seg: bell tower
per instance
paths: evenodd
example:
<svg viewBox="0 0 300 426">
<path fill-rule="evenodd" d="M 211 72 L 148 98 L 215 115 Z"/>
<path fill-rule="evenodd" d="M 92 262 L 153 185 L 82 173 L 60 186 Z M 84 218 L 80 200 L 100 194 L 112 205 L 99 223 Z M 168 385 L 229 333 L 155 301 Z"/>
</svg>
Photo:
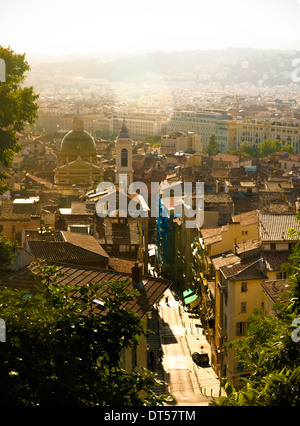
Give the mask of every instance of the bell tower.
<svg viewBox="0 0 300 426">
<path fill-rule="evenodd" d="M 122 128 L 121 129 L 119 135 L 116 140 L 116 183 L 121 187 L 126 185 L 126 189 L 131 184 L 133 180 L 132 159 L 132 140 L 129 135 L 125 122 L 125 120 L 123 120 Z"/>
</svg>

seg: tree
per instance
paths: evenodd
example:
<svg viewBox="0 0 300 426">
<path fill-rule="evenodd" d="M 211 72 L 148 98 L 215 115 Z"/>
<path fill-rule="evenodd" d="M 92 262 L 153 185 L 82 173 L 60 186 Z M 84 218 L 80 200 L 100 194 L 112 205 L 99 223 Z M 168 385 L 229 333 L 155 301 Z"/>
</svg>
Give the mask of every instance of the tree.
<svg viewBox="0 0 300 426">
<path fill-rule="evenodd" d="M 230 382 L 226 380 L 223 383 L 223 387 L 226 392 L 227 396 L 221 396 L 218 402 L 213 402 L 212 405 L 231 406 L 231 405 L 246 406 L 300 406 L 300 349 L 299 342 L 295 342 L 291 337 L 294 329 L 292 320 L 296 316 L 285 313 L 284 318 L 263 317 L 260 311 L 255 311 L 249 320 L 249 327 L 246 336 L 242 338 L 231 342 L 227 345 L 226 350 L 235 349 L 237 358 L 243 363 L 249 374 L 249 378 L 244 379 L 245 385 L 240 390 L 236 390 Z"/>
<path fill-rule="evenodd" d="M 37 117 L 37 106 L 36 101 L 38 97 L 34 92 L 33 87 L 24 87 L 23 84 L 25 77 L 25 73 L 30 69 L 29 65 L 25 59 L 25 54 L 16 54 L 12 49 L 0 46 L 0 58 L 4 60 L 6 65 L 6 82 L 0 82 L 0 163 L 7 167 L 11 162 L 14 154 L 20 151 L 21 148 L 18 142 L 17 132 L 23 131 L 26 122 L 32 125 Z M 8 176 L 3 170 L 0 174 L 0 194 L 4 192 L 9 188 L 4 181 Z"/>
<path fill-rule="evenodd" d="M 293 148 L 290 144 L 288 145 L 284 145 L 279 141 L 266 140 L 260 145 L 259 154 L 260 152 L 260 157 L 266 157 L 270 155 L 275 152 L 288 152 L 292 154 L 294 154 L 295 153 Z"/>
<path fill-rule="evenodd" d="M 217 139 L 217 136 L 213 134 L 213 135 L 210 136 L 209 142 L 206 148 L 206 153 L 210 155 L 211 156 L 218 154 L 220 152 L 221 152 L 220 146 Z"/>
<path fill-rule="evenodd" d="M 287 152 L 291 154 L 295 154 L 295 151 L 291 144 L 289 144 L 285 146 L 282 146 L 282 150 L 283 152 Z"/>
<path fill-rule="evenodd" d="M 157 397 L 153 391 L 153 386 L 157 383 L 154 374 L 145 369 L 140 372 L 122 370 L 120 349 L 135 346 L 139 338 L 144 332 L 139 317 L 125 305 L 137 296 L 136 290 L 126 291 L 126 282 L 109 282 L 82 286 L 74 285 L 58 285 L 59 274 L 56 267 L 40 265 L 41 278 L 38 284 L 36 293 L 14 290 L 0 287 L 0 317 L 6 321 L 6 343 L 0 343 L 0 404 L 28 406 L 63 405 L 81 406 L 100 405 L 147 405 L 160 404 L 165 396 Z M 95 297 L 104 303 L 104 313 L 92 307 Z"/>
<path fill-rule="evenodd" d="M 111 141 L 115 141 L 115 140 L 118 135 L 118 134 L 107 130 L 105 131 L 106 130 L 100 131 L 102 130 L 97 130 L 93 132 L 94 136 L 98 137 L 105 140 Z"/>
<path fill-rule="evenodd" d="M 280 151 L 281 149 L 281 142 L 278 141 L 266 140 L 260 145 L 260 150 L 259 148 L 260 153 L 260 157 L 266 157 L 277 151 Z"/>
<path fill-rule="evenodd" d="M 244 154 L 248 155 L 253 158 L 258 158 L 259 156 L 259 149 L 258 147 L 249 145 L 249 143 L 245 142 L 240 147 L 239 153 L 240 155 L 244 155 Z"/>
<path fill-rule="evenodd" d="M 2 232 L 0 234 L 0 272 L 2 272 L 12 263 L 14 255 L 16 254 L 18 249 L 18 245 L 17 242 L 13 243 L 7 238 L 6 238 Z"/>
<path fill-rule="evenodd" d="M 251 146 L 248 142 L 244 142 L 240 145 L 239 149 L 228 151 L 229 154 L 236 155 L 242 155 L 249 156 L 253 158 L 266 157 L 270 155 L 275 152 L 287 152 L 293 155 L 295 152 L 293 148 L 290 144 L 288 145 L 284 145 L 279 141 L 265 140 L 259 147 L 252 145 Z"/>
<path fill-rule="evenodd" d="M 146 137 L 145 135 L 144 142 L 147 143 L 148 143 L 155 147 L 157 147 L 161 146 L 161 136 L 151 135 L 147 135 Z"/>
</svg>

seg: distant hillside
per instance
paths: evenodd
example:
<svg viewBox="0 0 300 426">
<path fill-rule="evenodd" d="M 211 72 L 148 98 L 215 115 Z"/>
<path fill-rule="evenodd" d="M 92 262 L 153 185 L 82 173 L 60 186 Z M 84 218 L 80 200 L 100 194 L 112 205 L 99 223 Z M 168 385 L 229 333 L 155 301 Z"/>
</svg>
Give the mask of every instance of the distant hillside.
<svg viewBox="0 0 300 426">
<path fill-rule="evenodd" d="M 225 84 L 241 83 L 246 82 L 256 84 L 259 80 L 263 80 L 265 85 L 270 86 L 291 84 L 292 61 L 295 58 L 300 57 L 300 52 L 294 51 L 268 51 L 252 49 L 233 49 L 204 51 L 204 50 L 173 52 L 156 52 L 121 58 L 110 61 L 100 62 L 93 58 L 85 58 L 67 61 L 47 62 L 32 66 L 32 72 L 36 74 L 53 76 L 60 75 L 82 76 L 86 78 L 105 78 L 112 82 L 129 81 L 136 81 L 147 76 L 151 76 L 168 80 L 187 80 L 201 83 L 218 82 Z"/>
</svg>

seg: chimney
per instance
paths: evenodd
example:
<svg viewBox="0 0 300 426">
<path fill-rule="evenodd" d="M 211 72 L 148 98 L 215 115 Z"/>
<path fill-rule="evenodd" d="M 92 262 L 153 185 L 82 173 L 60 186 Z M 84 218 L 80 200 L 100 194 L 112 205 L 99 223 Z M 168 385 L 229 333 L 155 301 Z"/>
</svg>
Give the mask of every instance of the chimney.
<svg viewBox="0 0 300 426">
<path fill-rule="evenodd" d="M 134 266 L 132 268 L 132 281 L 135 287 L 139 287 L 139 288 L 143 287 L 143 281 L 142 283 L 143 275 L 143 265 L 136 262 Z"/>
</svg>

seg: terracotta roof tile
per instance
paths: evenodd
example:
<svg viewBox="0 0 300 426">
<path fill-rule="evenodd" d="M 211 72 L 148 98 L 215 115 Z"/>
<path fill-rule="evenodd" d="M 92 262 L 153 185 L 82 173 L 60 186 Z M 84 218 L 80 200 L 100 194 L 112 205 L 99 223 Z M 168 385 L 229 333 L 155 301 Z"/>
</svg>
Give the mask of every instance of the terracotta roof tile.
<svg viewBox="0 0 300 426">
<path fill-rule="evenodd" d="M 210 245 L 220 241 L 222 241 L 222 233 L 228 231 L 228 225 L 225 225 L 220 227 L 214 228 L 201 229 L 201 235 L 204 240 L 205 244 L 206 245 Z"/>
<path fill-rule="evenodd" d="M 130 245 L 139 245 L 140 241 L 139 239 L 138 226 L 138 219 L 130 218 L 127 223 L 113 223 L 110 218 L 106 218 L 100 219 L 97 218 L 96 224 L 97 238 L 100 244 L 107 244 L 111 245 L 115 244 Z"/>
<path fill-rule="evenodd" d="M 216 161 L 229 162 L 234 163 L 239 161 L 239 156 L 235 155 L 228 154 L 222 153 L 220 153 L 213 156 L 213 160 Z"/>
<path fill-rule="evenodd" d="M 231 197 L 228 193 L 224 193 L 223 192 L 219 193 L 210 193 L 212 194 L 206 193 L 204 195 L 204 202 L 208 204 L 208 203 L 221 204 L 225 203 L 229 203 L 231 204 L 233 202 Z"/>
<path fill-rule="evenodd" d="M 41 240 L 41 237 L 38 231 L 33 230 L 25 231 L 26 243 L 34 256 L 38 258 L 54 261 L 77 261 L 75 263 L 87 261 L 96 261 L 102 258 L 109 258 L 107 253 L 93 236 L 79 233 L 64 231 L 54 230 L 47 236 L 47 240 Z"/>
<path fill-rule="evenodd" d="M 252 250 L 256 250 L 261 248 L 261 245 L 259 240 L 247 240 L 249 241 L 245 241 L 237 243 L 236 248 L 236 252 L 238 255 L 243 253 L 248 252 Z"/>
<path fill-rule="evenodd" d="M 273 271 L 280 271 L 282 263 L 288 262 L 288 259 L 292 252 L 288 251 L 278 251 L 274 252 L 270 251 L 264 251 L 263 253 L 263 257 L 266 263 L 268 270 Z"/>
<path fill-rule="evenodd" d="M 252 210 L 250 211 L 236 215 L 233 216 L 232 219 L 233 222 L 238 222 L 243 226 L 253 225 L 258 223 L 258 213 L 256 210 Z"/>
<path fill-rule="evenodd" d="M 295 237 L 290 237 L 287 230 L 292 227 L 299 231 L 300 231 L 300 227 L 299 223 L 295 214 L 259 214 L 259 231 L 260 237 L 262 241 L 294 241 L 298 239 Z"/>
<path fill-rule="evenodd" d="M 66 241 L 71 244 L 84 249 L 108 258 L 109 256 L 97 241 L 92 235 L 88 235 L 72 232 L 65 231 L 61 231 Z"/>
<path fill-rule="evenodd" d="M 82 286 L 91 283 L 99 283 L 105 281 L 117 281 L 128 280 L 127 289 L 135 288 L 132 282 L 132 277 L 131 273 L 126 273 L 103 270 L 93 267 L 93 268 L 63 264 L 55 262 L 49 264 L 57 266 L 61 275 L 56 282 L 61 285 L 67 284 L 72 285 L 78 285 Z M 153 306 L 171 284 L 168 280 L 156 278 L 149 276 L 143 276 L 143 284 L 141 289 L 138 289 L 140 293 L 136 300 L 128 303 L 124 306 L 131 309 L 142 318 Z M 21 290 L 28 290 L 29 293 L 36 291 L 36 282 L 32 275 L 38 273 L 38 264 L 34 261 L 29 268 L 25 268 L 19 271 L 5 275 L 0 278 L 0 286 L 4 286 Z M 95 303 L 90 307 L 95 310 L 99 310 L 99 306 Z M 99 295 L 105 295 L 103 291 Z"/>
<path fill-rule="evenodd" d="M 58 284 L 72 284 L 85 285 L 91 283 L 97 283 L 107 281 L 117 281 L 128 280 L 127 288 L 130 289 L 136 288 L 132 282 L 132 277 L 131 273 L 127 273 L 111 271 L 85 267 L 79 267 L 72 265 L 64 265 L 57 263 L 55 263 L 59 269 L 58 273 L 64 275 L 58 279 Z M 137 288 L 140 293 L 136 300 L 130 302 L 125 305 L 127 308 L 131 309 L 142 318 L 170 286 L 171 282 L 164 279 L 155 278 L 151 276 L 143 276 L 142 284 L 142 288 Z M 32 265 L 32 271 L 36 273 L 36 267 Z M 96 309 L 100 308 L 96 303 L 92 307 Z M 104 291 L 98 294 L 105 295 Z"/>
<path fill-rule="evenodd" d="M 260 284 L 263 289 L 268 295 L 274 303 L 281 302 L 285 303 L 288 300 L 282 295 L 289 289 L 289 285 L 287 280 L 275 280 L 273 281 L 269 280 L 271 281 L 265 281 Z"/>
<path fill-rule="evenodd" d="M 35 258 L 42 259 L 50 261 L 59 261 L 79 264 L 82 265 L 88 262 L 88 264 L 99 264 L 107 259 L 108 261 L 108 256 L 104 251 L 99 253 L 95 251 L 88 248 L 80 247 L 75 245 L 68 242 L 39 241 L 29 241 L 28 246 L 30 251 L 34 256 Z"/>
<path fill-rule="evenodd" d="M 261 264 L 261 257 L 257 258 L 252 258 L 241 261 L 231 265 L 221 267 L 220 270 L 225 278 L 236 281 L 244 280 L 259 279 L 265 279 L 266 277 Z"/>
<path fill-rule="evenodd" d="M 216 271 L 222 267 L 226 266 L 228 267 L 229 265 L 236 264 L 239 262 L 240 262 L 240 258 L 233 253 L 229 253 L 231 254 L 219 256 L 214 258 L 212 258 L 212 263 Z"/>
</svg>

